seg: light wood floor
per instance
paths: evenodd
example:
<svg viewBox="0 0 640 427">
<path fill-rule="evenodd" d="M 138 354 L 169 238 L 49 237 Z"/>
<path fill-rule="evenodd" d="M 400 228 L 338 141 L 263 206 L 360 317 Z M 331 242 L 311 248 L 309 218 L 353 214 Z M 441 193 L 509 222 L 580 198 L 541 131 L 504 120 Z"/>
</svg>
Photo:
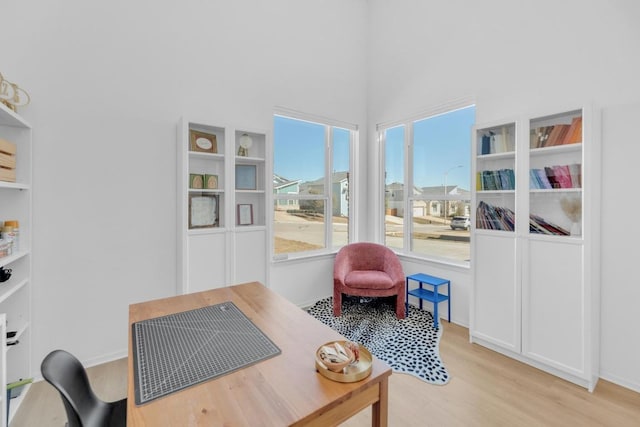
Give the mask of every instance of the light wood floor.
<svg viewBox="0 0 640 427">
<path fill-rule="evenodd" d="M 601 380 L 594 393 L 479 346 L 468 343 L 468 329 L 444 322 L 444 333 L 440 345 L 441 356 L 451 376 L 450 382 L 443 386 L 430 385 L 409 375 L 393 374 L 390 379 L 389 400 L 389 426 L 466 426 L 640 426 L 640 394 Z M 45 381 L 33 385 L 10 427 L 62 427 L 66 419 L 60 397 Z M 88 369 L 92 385 L 98 395 L 106 400 L 115 400 L 126 396 L 126 361 L 124 359 Z M 369 408 L 346 422 L 343 427 L 363 427 L 371 425 Z"/>
</svg>

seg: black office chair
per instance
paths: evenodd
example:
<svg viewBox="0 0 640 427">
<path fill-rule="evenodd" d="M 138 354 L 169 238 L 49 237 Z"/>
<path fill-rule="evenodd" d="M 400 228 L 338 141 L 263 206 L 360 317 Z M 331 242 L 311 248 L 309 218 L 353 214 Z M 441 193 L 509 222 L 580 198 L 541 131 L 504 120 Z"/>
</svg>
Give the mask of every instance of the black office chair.
<svg viewBox="0 0 640 427">
<path fill-rule="evenodd" d="M 86 371 L 81 363 L 71 354 L 62 350 L 54 350 L 46 356 L 41 365 L 41 372 L 45 380 L 59 391 L 67 414 L 69 427 L 105 427 L 126 426 L 126 398 L 115 402 L 106 402 L 98 398 L 94 393 L 89 382 Z"/>
</svg>

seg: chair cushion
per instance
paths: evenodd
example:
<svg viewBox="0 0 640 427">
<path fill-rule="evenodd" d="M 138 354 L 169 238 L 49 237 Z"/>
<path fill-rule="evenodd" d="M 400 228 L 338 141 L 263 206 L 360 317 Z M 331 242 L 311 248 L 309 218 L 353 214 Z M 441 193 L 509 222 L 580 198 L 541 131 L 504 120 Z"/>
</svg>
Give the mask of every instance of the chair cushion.
<svg viewBox="0 0 640 427">
<path fill-rule="evenodd" d="M 393 287 L 393 282 L 389 275 L 382 271 L 370 270 L 368 271 L 356 270 L 348 273 L 345 278 L 344 283 L 347 287 L 363 289 L 389 289 Z"/>
</svg>

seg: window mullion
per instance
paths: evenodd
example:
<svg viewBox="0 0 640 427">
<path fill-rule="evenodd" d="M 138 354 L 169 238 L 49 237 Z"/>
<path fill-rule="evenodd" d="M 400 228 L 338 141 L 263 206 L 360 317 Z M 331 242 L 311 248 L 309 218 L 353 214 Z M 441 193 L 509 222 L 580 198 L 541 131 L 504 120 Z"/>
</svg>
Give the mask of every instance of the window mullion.
<svg viewBox="0 0 640 427">
<path fill-rule="evenodd" d="M 349 243 L 357 238 L 357 234 L 354 221 L 352 219 L 357 217 L 357 208 L 354 199 L 356 193 L 355 189 L 356 173 L 359 169 L 356 163 L 356 145 L 358 144 L 355 133 L 356 132 L 349 130 L 349 168 L 347 184 L 348 198 L 349 196 L 348 207 L 348 217 L 347 242 Z"/>
<path fill-rule="evenodd" d="M 379 172 L 380 170 L 379 179 L 379 186 L 377 206 L 379 206 L 377 218 L 378 227 L 376 227 L 378 235 L 376 237 L 376 241 L 384 243 L 385 239 L 385 220 L 386 214 L 385 210 L 386 198 L 386 163 L 387 161 L 385 153 L 385 146 L 386 142 L 385 133 L 385 129 L 378 128 L 378 142 Z"/>
<path fill-rule="evenodd" d="M 327 249 L 332 249 L 332 232 L 333 202 L 332 198 L 333 190 L 332 186 L 333 180 L 332 135 L 332 127 L 328 125 L 325 125 L 325 195 L 325 244 Z"/>
<path fill-rule="evenodd" d="M 411 235 L 412 211 L 411 200 L 413 196 L 413 122 L 408 122 L 403 124 L 405 125 L 405 149 L 404 168 L 405 172 L 404 177 L 405 187 L 404 210 L 403 233 L 405 237 L 403 240 L 403 249 L 405 253 L 409 253 L 411 250 Z"/>
</svg>

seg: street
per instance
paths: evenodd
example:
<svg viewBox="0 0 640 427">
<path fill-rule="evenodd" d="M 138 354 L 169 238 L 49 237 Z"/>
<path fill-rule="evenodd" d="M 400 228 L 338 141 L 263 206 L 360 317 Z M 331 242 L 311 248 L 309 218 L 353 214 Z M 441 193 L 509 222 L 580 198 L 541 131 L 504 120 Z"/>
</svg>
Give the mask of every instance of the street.
<svg viewBox="0 0 640 427">
<path fill-rule="evenodd" d="M 452 230 L 449 225 L 441 222 L 433 223 L 414 223 L 412 251 L 418 254 L 449 258 L 459 261 L 468 261 L 470 257 L 469 230 Z M 289 242 L 287 252 L 296 252 L 291 247 L 291 242 L 298 242 L 299 250 L 324 247 L 324 223 L 319 221 L 312 221 L 281 211 L 276 211 L 274 227 L 274 235 L 278 238 Z M 386 221 L 385 244 L 390 247 L 401 249 L 403 245 L 403 231 L 402 218 L 387 216 Z M 348 223 L 341 221 L 333 221 L 333 243 L 337 246 L 341 246 L 347 243 L 348 239 L 347 229 Z M 276 247 L 276 253 L 286 252 Z"/>
</svg>

